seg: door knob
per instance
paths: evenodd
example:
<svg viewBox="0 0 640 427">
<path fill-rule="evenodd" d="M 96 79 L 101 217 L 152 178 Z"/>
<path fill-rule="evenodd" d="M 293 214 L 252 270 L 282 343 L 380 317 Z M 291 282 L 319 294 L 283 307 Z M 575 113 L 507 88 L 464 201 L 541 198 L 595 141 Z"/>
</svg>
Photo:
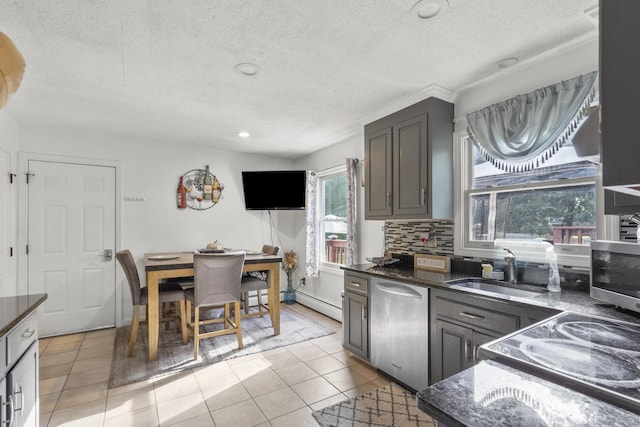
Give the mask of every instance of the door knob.
<svg viewBox="0 0 640 427">
<path fill-rule="evenodd" d="M 105 249 L 104 252 L 103 257 L 104 255 L 104 260 L 107 261 L 107 262 L 112 260 L 113 256 L 113 251 L 110 249 Z"/>
</svg>

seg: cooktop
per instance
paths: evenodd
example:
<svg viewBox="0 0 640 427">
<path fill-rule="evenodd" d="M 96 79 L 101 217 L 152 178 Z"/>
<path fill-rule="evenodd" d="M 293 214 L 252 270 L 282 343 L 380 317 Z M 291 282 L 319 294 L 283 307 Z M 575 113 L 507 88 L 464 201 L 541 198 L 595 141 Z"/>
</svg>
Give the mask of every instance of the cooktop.
<svg viewBox="0 0 640 427">
<path fill-rule="evenodd" d="M 480 356 L 507 364 L 548 379 L 559 380 L 562 384 L 582 392 L 624 407 L 640 414 L 640 325 L 581 314 L 564 312 L 536 325 L 487 344 L 480 348 Z"/>
</svg>

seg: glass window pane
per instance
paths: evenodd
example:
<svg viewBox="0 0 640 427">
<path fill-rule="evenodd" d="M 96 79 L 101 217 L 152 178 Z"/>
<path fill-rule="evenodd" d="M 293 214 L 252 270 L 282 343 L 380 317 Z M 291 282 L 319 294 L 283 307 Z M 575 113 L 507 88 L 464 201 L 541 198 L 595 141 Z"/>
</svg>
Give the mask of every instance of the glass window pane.
<svg viewBox="0 0 640 427">
<path fill-rule="evenodd" d="M 322 197 L 323 202 L 320 235 L 323 236 L 323 247 L 320 251 L 323 262 L 339 264 L 345 264 L 346 258 L 346 175 L 343 174 L 321 179 Z"/>
<path fill-rule="evenodd" d="M 595 177 L 598 173 L 598 166 L 577 156 L 573 146 L 569 143 L 561 147 L 558 152 L 545 162 L 531 171 L 508 173 L 500 170 L 493 166 L 490 162 L 485 160 L 477 149 L 473 146 L 473 183 L 472 188 L 477 189 L 534 182 L 545 182 L 567 178 Z"/>
<path fill-rule="evenodd" d="M 496 238 L 515 239 L 547 239 L 559 244 L 588 244 L 596 235 L 595 184 L 519 191 L 493 193 L 495 201 L 491 203 L 492 194 L 473 195 L 471 199 L 472 217 L 471 240 L 492 240 Z"/>
<path fill-rule="evenodd" d="M 324 216 L 332 215 L 336 217 L 345 218 L 346 216 L 346 176 L 344 175 L 334 177 L 321 180 L 323 181 L 324 208 Z"/>
</svg>

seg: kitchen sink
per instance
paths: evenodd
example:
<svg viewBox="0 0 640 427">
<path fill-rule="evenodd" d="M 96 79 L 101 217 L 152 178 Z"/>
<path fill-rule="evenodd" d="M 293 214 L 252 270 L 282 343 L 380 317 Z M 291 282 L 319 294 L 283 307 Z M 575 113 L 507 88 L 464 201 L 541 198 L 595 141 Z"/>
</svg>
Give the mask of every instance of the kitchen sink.
<svg viewBox="0 0 640 427">
<path fill-rule="evenodd" d="M 536 286 L 512 284 L 511 283 L 488 279 L 476 278 L 464 278 L 450 281 L 446 283 L 449 288 L 465 290 L 470 292 L 494 296 L 497 295 L 503 297 L 510 297 L 533 298 L 541 295 L 547 292 L 546 288 Z"/>
</svg>

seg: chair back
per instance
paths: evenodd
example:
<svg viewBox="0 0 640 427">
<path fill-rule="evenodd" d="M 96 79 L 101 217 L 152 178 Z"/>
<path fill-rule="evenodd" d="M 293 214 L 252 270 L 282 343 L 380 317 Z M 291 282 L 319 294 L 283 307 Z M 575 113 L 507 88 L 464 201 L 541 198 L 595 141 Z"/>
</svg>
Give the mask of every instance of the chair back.
<svg viewBox="0 0 640 427">
<path fill-rule="evenodd" d="M 196 306 L 216 305 L 227 302 L 240 301 L 240 293 L 241 279 L 245 256 L 245 252 L 230 252 L 219 254 L 194 254 L 194 302 Z"/>
<path fill-rule="evenodd" d="M 264 245 L 263 244 L 262 251 L 263 253 L 267 255 L 277 255 L 279 251 L 280 248 L 278 246 Z"/>
<path fill-rule="evenodd" d="M 141 287 L 138 272 L 133 255 L 130 250 L 123 250 L 116 253 L 116 258 L 121 266 L 125 273 L 131 294 L 133 305 L 140 305 L 141 293 Z"/>
</svg>

